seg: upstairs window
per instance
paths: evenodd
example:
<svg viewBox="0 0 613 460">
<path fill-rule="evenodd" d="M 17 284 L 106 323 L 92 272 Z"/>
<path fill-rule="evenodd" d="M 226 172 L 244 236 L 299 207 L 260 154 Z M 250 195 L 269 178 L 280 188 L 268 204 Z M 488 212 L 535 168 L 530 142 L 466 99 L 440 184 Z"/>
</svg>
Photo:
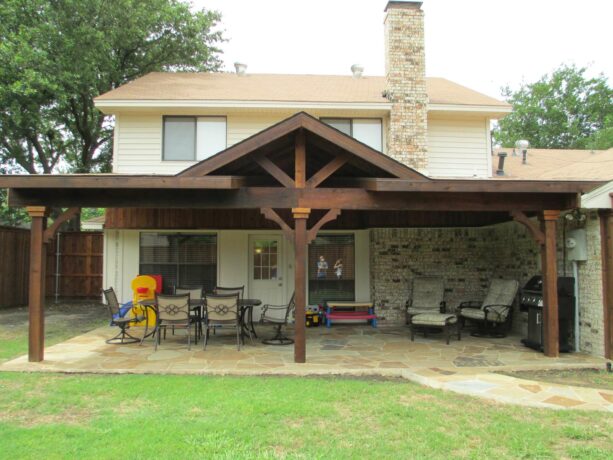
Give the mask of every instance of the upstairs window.
<svg viewBox="0 0 613 460">
<path fill-rule="evenodd" d="M 382 151 L 382 124 L 381 119 L 358 118 L 354 119 L 348 118 L 321 118 L 321 121 L 348 135 L 378 151 Z"/>
<path fill-rule="evenodd" d="M 169 161 L 177 160 L 182 161 L 201 161 L 221 151 L 226 148 L 226 117 L 165 116 L 164 120 L 163 143 L 163 159 Z"/>
</svg>

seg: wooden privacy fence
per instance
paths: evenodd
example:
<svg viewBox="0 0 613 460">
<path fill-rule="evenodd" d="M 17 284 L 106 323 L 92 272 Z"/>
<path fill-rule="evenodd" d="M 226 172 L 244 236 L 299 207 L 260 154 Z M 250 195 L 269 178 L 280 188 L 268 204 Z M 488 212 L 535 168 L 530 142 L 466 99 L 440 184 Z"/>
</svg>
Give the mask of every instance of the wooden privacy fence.
<svg viewBox="0 0 613 460">
<path fill-rule="evenodd" d="M 62 232 L 57 234 L 55 238 L 47 247 L 46 296 L 84 298 L 96 298 L 100 296 L 102 287 L 103 249 L 103 232 Z"/>
<path fill-rule="evenodd" d="M 30 231 L 25 229 L 6 227 L 0 227 L 0 308 L 27 304 L 28 286 L 29 253 L 30 237 Z"/>
<path fill-rule="evenodd" d="M 103 232 L 61 232 L 47 247 L 46 282 L 46 296 L 51 297 L 76 298 L 99 298 L 102 286 Z M 0 226 L 0 308 L 27 305 L 28 301 L 28 289 L 30 230 Z"/>
</svg>

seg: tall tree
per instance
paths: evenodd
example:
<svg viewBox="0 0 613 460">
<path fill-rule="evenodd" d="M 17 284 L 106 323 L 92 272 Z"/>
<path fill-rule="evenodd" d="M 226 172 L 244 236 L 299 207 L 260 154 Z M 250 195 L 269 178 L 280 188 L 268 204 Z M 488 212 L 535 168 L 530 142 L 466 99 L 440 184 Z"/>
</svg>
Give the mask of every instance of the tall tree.
<svg viewBox="0 0 613 460">
<path fill-rule="evenodd" d="M 585 148 L 598 132 L 608 127 L 613 110 L 613 90 L 609 87 L 606 77 L 602 75 L 589 79 L 585 74 L 587 69 L 563 65 L 549 75 L 545 75 L 535 83 L 523 84 L 516 92 L 507 87 L 503 89 L 504 97 L 513 107 L 513 112 L 501 120 L 493 134 L 496 142 L 511 148 L 518 139 L 527 139 L 534 148 Z"/>
<path fill-rule="evenodd" d="M 193 11 L 185 0 L 3 0 L 0 4 L 0 160 L 3 164 L 32 173 L 108 171 L 112 152 L 112 121 L 94 108 L 93 97 L 152 71 L 214 71 L 220 68 L 219 49 L 215 46 L 223 40 L 220 32 L 214 29 L 221 17 L 217 12 L 204 10 Z"/>
</svg>

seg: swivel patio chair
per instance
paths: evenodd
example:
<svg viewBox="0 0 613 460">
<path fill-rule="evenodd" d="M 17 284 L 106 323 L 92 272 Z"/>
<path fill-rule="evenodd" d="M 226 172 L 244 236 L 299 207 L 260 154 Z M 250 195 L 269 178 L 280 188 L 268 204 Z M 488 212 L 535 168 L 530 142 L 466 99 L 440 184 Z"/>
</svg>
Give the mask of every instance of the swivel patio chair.
<svg viewBox="0 0 613 460">
<path fill-rule="evenodd" d="M 240 351 L 242 323 L 241 325 L 239 302 L 239 293 L 233 293 L 231 294 L 205 294 L 204 332 L 203 349 L 205 351 L 209 338 L 210 330 L 220 326 L 225 327 L 232 327 L 236 328 L 237 349 Z"/>
<path fill-rule="evenodd" d="M 493 279 L 490 284 L 488 291 L 484 300 L 481 302 L 470 301 L 461 303 L 457 309 L 458 315 L 463 323 L 467 319 L 477 324 L 477 330 L 470 334 L 477 337 L 488 336 L 496 338 L 501 338 L 505 337 L 511 325 L 512 313 L 512 309 L 518 292 L 519 284 L 517 280 L 499 279 Z"/>
<path fill-rule="evenodd" d="M 444 299 L 444 280 L 439 277 L 414 277 L 412 284 L 412 291 L 411 298 L 407 301 L 406 308 L 406 323 L 410 324 L 411 317 L 418 314 L 429 313 L 444 313 L 446 306 Z"/>
<path fill-rule="evenodd" d="M 295 292 L 287 305 L 273 305 L 267 304 L 262 307 L 260 322 L 262 324 L 273 324 L 275 328 L 275 335 L 270 339 L 263 340 L 262 343 L 270 345 L 288 345 L 294 343 L 294 340 L 287 337 L 283 334 L 282 328 L 288 324 L 288 320 L 295 309 Z"/>
<path fill-rule="evenodd" d="M 111 288 L 103 290 L 103 292 L 111 318 L 111 326 L 116 326 L 120 328 L 120 332 L 115 336 L 106 340 L 106 343 L 111 344 L 126 344 L 142 342 L 142 338 L 138 338 L 128 333 L 128 329 L 133 325 L 141 322 L 146 319 L 146 314 L 140 314 L 128 317 L 125 316 L 131 313 L 132 307 L 131 303 L 120 305 L 113 287 L 109 287 Z"/>
<path fill-rule="evenodd" d="M 190 315 L 189 294 L 175 295 L 168 295 L 156 294 L 156 311 L 157 315 L 155 351 L 160 344 L 163 328 L 165 334 L 166 329 L 169 325 L 173 329 L 178 328 L 186 330 L 188 345 L 188 349 L 191 350 L 191 327 L 193 324 L 197 328 L 196 323 Z"/>
</svg>

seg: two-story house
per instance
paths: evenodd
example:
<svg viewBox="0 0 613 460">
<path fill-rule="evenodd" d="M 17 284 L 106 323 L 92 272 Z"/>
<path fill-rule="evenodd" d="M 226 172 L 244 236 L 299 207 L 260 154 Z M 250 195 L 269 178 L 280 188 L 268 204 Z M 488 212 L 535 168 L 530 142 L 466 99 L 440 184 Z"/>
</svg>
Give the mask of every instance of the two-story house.
<svg viewBox="0 0 613 460">
<path fill-rule="evenodd" d="M 502 117 L 512 109 L 507 104 L 442 78 L 426 78 L 423 35 L 423 17 L 419 2 L 390 2 L 387 7 L 385 24 L 387 76 L 364 76 L 357 65 L 349 75 L 293 75 L 249 74 L 239 65 L 236 73 L 152 73 L 97 98 L 96 107 L 115 118 L 113 172 L 120 174 L 175 174 L 232 146 L 302 111 L 390 157 L 433 177 L 489 178 L 491 168 L 490 120 Z M 111 210 L 106 219 L 105 284 L 115 286 L 125 299 L 130 296 L 130 278 L 139 273 L 162 273 L 166 287 L 204 280 L 206 285 L 246 285 L 250 294 L 271 303 L 284 303 L 293 292 L 292 249 L 283 239 L 280 231 L 208 227 L 206 221 L 195 219 L 192 212 L 174 218 L 171 211 L 157 210 L 154 217 L 140 210 Z M 331 294 L 343 299 L 368 299 L 371 295 L 370 229 L 356 229 L 319 237 L 311 247 L 309 303 L 318 303 Z M 321 254 L 329 265 L 329 285 L 325 290 L 313 271 Z M 333 264 L 343 258 L 344 275 L 341 283 L 332 274 Z M 274 251 L 271 256 L 259 257 L 259 249 Z M 389 319 L 400 319 L 400 312 L 388 314 Z"/>
<path fill-rule="evenodd" d="M 388 1 L 384 14 L 386 74 L 380 77 L 363 75 L 359 65 L 343 76 L 295 75 L 253 75 L 238 65 L 236 73 L 152 73 L 96 98 L 97 108 L 115 117 L 113 175 L 10 178 L 0 180 L 10 191 L 14 206 L 106 206 L 104 261 L 104 286 L 113 286 L 123 300 L 131 297 L 130 281 L 138 274 L 162 274 L 165 291 L 171 292 L 176 285 L 245 286 L 247 296 L 282 305 L 296 292 L 296 361 L 304 359 L 304 306 L 332 300 L 373 300 L 382 325 L 403 323 L 412 280 L 418 276 L 439 276 L 445 280 L 445 300 L 452 309 L 461 301 L 482 298 L 493 278 L 512 278 L 523 284 L 534 274 L 543 273 L 545 299 L 545 353 L 554 357 L 558 352 L 556 223 L 561 211 L 578 207 L 578 195 L 597 186 L 591 182 L 499 180 L 492 177 L 490 120 L 502 118 L 512 110 L 507 104 L 447 80 L 425 77 L 424 24 L 420 1 Z M 596 354 L 607 353 L 611 337 L 605 326 L 587 337 Z M 39 243 L 44 211 L 32 210 L 34 242 Z M 588 305 L 603 318 L 602 296 Z M 518 331 L 525 327 L 525 315 L 517 313 L 513 325 Z M 38 341 L 33 347 L 32 360 L 43 359 Z M 42 337 L 41 329 L 34 329 L 30 336 Z M 529 218 L 540 217 L 542 227 Z"/>
</svg>

